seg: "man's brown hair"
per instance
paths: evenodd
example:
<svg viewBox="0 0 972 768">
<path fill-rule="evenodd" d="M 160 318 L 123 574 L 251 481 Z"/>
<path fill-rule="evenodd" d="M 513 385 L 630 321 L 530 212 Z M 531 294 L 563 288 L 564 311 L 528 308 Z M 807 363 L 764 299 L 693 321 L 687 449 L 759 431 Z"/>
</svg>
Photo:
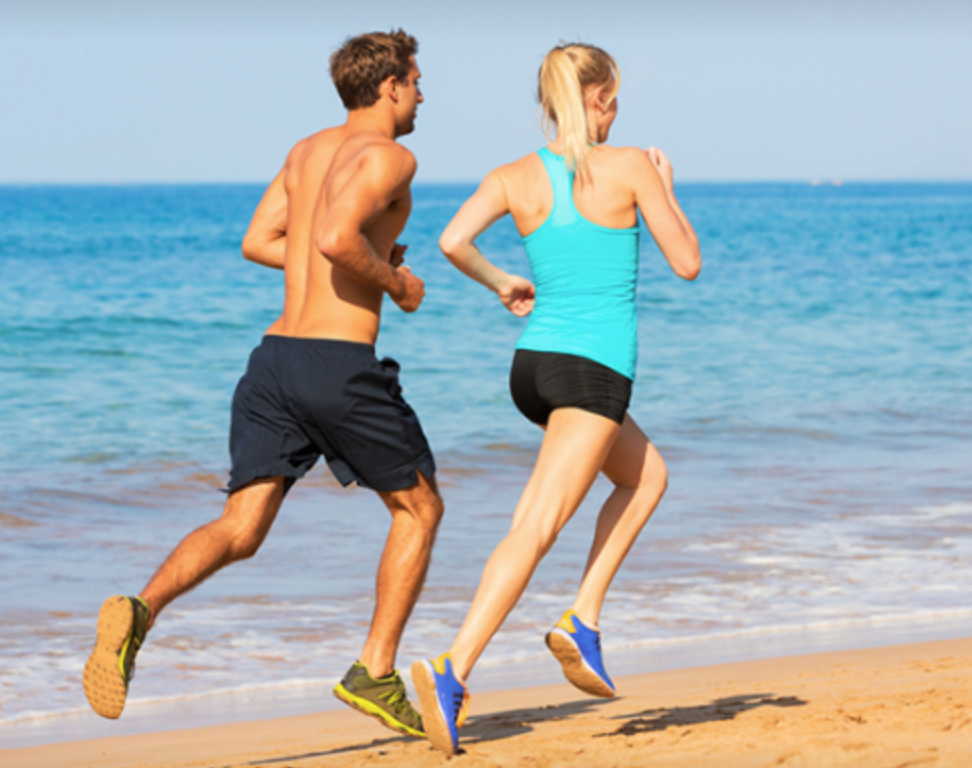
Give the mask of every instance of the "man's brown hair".
<svg viewBox="0 0 972 768">
<path fill-rule="evenodd" d="M 391 33 L 374 32 L 347 39 L 339 50 L 334 52 L 330 58 L 330 74 L 345 107 L 350 110 L 372 106 L 379 99 L 379 85 L 391 75 L 402 81 L 406 80 L 411 68 L 410 58 L 417 53 L 418 44 L 415 38 L 400 29 Z"/>
</svg>

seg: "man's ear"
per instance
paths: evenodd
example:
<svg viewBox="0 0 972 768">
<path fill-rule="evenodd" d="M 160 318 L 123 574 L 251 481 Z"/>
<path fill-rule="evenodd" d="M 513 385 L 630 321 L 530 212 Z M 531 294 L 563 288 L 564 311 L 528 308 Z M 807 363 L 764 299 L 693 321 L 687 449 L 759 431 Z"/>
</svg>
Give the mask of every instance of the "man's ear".
<svg viewBox="0 0 972 768">
<path fill-rule="evenodd" d="M 400 84 L 397 78 L 394 75 L 387 78 L 380 84 L 380 94 L 387 94 L 393 103 L 398 103 L 399 97 L 398 89 Z"/>
</svg>

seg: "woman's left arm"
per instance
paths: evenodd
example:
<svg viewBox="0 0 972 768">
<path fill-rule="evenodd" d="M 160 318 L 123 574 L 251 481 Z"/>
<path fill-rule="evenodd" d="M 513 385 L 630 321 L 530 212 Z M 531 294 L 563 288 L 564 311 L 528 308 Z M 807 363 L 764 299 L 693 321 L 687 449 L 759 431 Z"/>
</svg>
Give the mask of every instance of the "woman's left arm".
<svg viewBox="0 0 972 768">
<path fill-rule="evenodd" d="M 504 305 L 516 316 L 526 316 L 533 310 L 535 294 L 533 283 L 522 277 L 508 273 L 491 263 L 481 252 L 475 244 L 476 238 L 498 220 L 510 212 L 505 188 L 498 168 L 486 177 L 474 195 L 466 201 L 443 232 L 439 242 L 440 248 L 451 263 L 466 275 L 496 293 Z"/>
</svg>

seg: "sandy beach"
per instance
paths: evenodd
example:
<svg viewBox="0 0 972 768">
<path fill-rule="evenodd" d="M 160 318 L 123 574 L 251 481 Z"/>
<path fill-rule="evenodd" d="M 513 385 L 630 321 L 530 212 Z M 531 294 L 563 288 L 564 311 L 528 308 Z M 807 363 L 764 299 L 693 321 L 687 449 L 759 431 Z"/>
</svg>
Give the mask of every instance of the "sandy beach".
<svg viewBox="0 0 972 768">
<path fill-rule="evenodd" d="M 619 696 L 612 700 L 588 699 L 566 684 L 473 695 L 471 715 L 461 734 L 462 754 L 453 759 L 466 766 L 751 766 L 892 768 L 972 765 L 972 638 L 778 658 L 617 678 Z M 422 741 L 399 737 L 353 711 L 340 710 L 311 715 L 147 735 L 93 740 L 0 752 L 3 768 L 123 768 L 164 768 L 262 766 L 438 766 L 449 761 Z"/>
</svg>

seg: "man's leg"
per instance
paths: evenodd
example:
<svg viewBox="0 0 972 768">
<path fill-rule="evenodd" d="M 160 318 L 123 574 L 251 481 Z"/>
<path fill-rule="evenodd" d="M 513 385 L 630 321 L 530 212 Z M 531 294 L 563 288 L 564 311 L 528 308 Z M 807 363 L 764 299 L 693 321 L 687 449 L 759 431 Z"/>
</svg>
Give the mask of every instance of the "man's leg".
<svg viewBox="0 0 972 768">
<path fill-rule="evenodd" d="M 409 703 L 403 682 L 394 667 L 397 650 L 407 621 L 421 591 L 427 571 L 438 525 L 443 513 L 443 504 L 433 477 L 427 478 L 419 472 L 417 485 L 401 491 L 379 493 L 392 515 L 392 522 L 378 570 L 376 582 L 376 603 L 369 633 L 358 662 L 352 665 L 333 692 L 340 700 L 375 718 L 391 729 L 413 736 L 424 737 L 422 719 Z"/>
<path fill-rule="evenodd" d="M 139 597 L 114 596 L 105 601 L 99 614 L 96 644 L 85 666 L 83 680 L 85 693 L 92 708 L 103 717 L 118 718 L 123 711 L 137 653 L 153 620 L 169 602 L 196 586 L 217 570 L 232 562 L 250 557 L 258 550 L 275 518 L 283 497 L 283 478 L 277 477 L 253 482 L 230 495 L 220 518 L 194 531 L 181 542 L 154 575 Z"/>
<path fill-rule="evenodd" d="M 392 515 L 392 522 L 379 566 L 376 581 L 376 603 L 369 634 L 359 659 L 374 677 L 384 677 L 394 670 L 396 653 L 406 624 L 424 583 L 436 534 L 444 509 L 434 478 L 426 478 L 418 472 L 419 482 L 406 490 L 379 493 Z"/>
<path fill-rule="evenodd" d="M 150 580 L 140 594 L 152 612 L 149 627 L 163 608 L 176 598 L 192 589 L 218 570 L 233 562 L 252 557 L 259 549 L 278 513 L 284 495 L 284 477 L 275 477 L 253 481 L 230 495 L 227 500 L 221 517 L 197 529 L 184 538 Z"/>
</svg>

